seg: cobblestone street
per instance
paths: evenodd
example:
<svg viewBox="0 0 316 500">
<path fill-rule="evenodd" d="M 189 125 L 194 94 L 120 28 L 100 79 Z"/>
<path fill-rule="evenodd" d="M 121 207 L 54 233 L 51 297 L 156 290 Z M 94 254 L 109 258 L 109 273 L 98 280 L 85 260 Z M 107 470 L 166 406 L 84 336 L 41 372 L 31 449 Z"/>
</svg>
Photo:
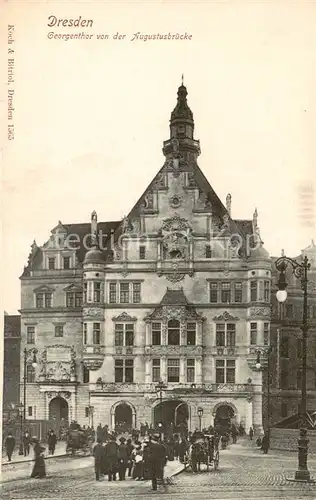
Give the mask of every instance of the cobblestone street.
<svg viewBox="0 0 316 500">
<path fill-rule="evenodd" d="M 267 500 L 272 499 L 294 499 L 309 498 L 316 499 L 316 484 L 304 484 L 289 482 L 287 478 L 293 477 L 295 472 L 297 457 L 295 453 L 284 453 L 272 451 L 269 455 L 262 455 L 261 452 L 250 446 L 246 441 L 240 444 L 230 446 L 227 450 L 221 451 L 219 470 L 194 474 L 190 471 L 185 471 L 169 480 L 165 487 L 160 486 L 158 492 L 151 491 L 149 482 L 139 482 L 128 479 L 124 482 L 110 483 L 106 481 L 95 482 L 93 471 L 93 461 L 91 457 L 71 459 L 67 458 L 51 459 L 46 462 L 48 477 L 42 480 L 28 479 L 32 464 L 21 464 L 5 466 L 2 475 L 2 493 L 1 498 L 5 500 L 16 499 L 52 499 L 61 498 L 65 499 L 98 500 L 105 497 L 118 500 L 125 500 L 138 497 L 145 499 L 162 494 L 175 500 L 190 498 L 200 500 L 208 498 L 215 499 L 248 499 L 263 498 Z M 312 477 L 316 477 L 316 455 L 309 457 L 309 466 Z"/>
</svg>

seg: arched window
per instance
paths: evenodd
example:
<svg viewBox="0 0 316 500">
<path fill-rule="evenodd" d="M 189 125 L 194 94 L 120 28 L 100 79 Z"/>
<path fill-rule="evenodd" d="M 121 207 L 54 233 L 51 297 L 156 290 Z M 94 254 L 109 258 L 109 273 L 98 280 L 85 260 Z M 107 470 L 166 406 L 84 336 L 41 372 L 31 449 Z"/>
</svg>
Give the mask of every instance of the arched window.
<svg viewBox="0 0 316 500">
<path fill-rule="evenodd" d="M 177 320 L 172 319 L 174 320 L 169 320 L 168 325 L 168 345 L 180 345 L 180 322 Z"/>
</svg>

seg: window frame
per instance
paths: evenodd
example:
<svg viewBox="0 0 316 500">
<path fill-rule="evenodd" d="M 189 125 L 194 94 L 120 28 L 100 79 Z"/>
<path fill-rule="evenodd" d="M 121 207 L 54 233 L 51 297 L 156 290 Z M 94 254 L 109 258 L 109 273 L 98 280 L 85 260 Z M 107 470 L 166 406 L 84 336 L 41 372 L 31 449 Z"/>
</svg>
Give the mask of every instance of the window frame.
<svg viewBox="0 0 316 500">
<path fill-rule="evenodd" d="M 119 321 L 114 323 L 115 348 L 116 347 L 130 347 L 134 346 L 135 338 L 135 324 L 130 322 L 119 322 Z M 122 327 L 120 331 L 118 327 Z M 129 338 L 130 336 L 132 340 L 128 340 Z"/>
<path fill-rule="evenodd" d="M 151 344 L 152 346 L 161 345 L 162 337 L 162 323 L 157 321 L 158 322 L 152 322 L 151 325 Z M 159 331 L 159 338 L 155 340 L 155 336 L 156 334 L 158 337 L 158 333 Z M 154 328 L 154 325 L 159 325 L 159 328 Z M 159 340 L 159 343 L 157 342 L 156 341 L 157 340 Z M 154 343 L 154 339 L 155 341 Z"/>
<path fill-rule="evenodd" d="M 181 330 L 180 332 L 181 325 L 179 320 L 174 319 L 170 319 L 167 324 L 167 345 L 170 346 L 180 346 L 181 334 Z M 175 342 L 170 342 L 171 335 L 177 335 Z M 173 322 L 176 326 L 176 324 L 179 326 L 170 327 L 169 324 Z"/>
<path fill-rule="evenodd" d="M 55 324 L 54 327 L 54 336 L 57 338 L 63 338 L 64 336 L 64 324 Z M 58 330 L 62 331 L 60 332 L 62 333 L 57 335 Z"/>
<path fill-rule="evenodd" d="M 197 334 L 197 323 L 192 321 L 188 321 L 186 324 L 186 345 L 189 346 L 196 346 Z M 192 338 L 193 342 L 189 341 L 189 336 L 191 336 L 192 334 Z M 192 325 L 194 325 L 194 329 L 193 327 Z"/>
<path fill-rule="evenodd" d="M 215 335 L 215 339 L 216 347 L 225 347 L 232 348 L 236 346 L 236 323 L 228 322 L 217 322 L 216 325 Z M 228 340 L 230 336 L 233 340 Z M 233 328 L 231 329 L 228 328 L 232 326 Z M 221 331 L 220 329 L 221 326 Z"/>
<path fill-rule="evenodd" d="M 101 323 L 99 322 L 94 322 L 93 325 L 93 334 L 92 339 L 93 341 L 93 345 L 101 345 Z M 98 342 L 96 341 L 97 339 L 98 341 Z"/>
<path fill-rule="evenodd" d="M 168 358 L 167 361 L 167 382 L 170 383 L 179 383 L 180 381 L 180 358 Z M 170 376 L 170 373 L 174 373 L 175 375 Z"/>
<path fill-rule="evenodd" d="M 216 384 L 236 384 L 236 359 L 222 358 L 220 359 L 216 359 L 215 368 L 215 376 Z M 218 377 L 219 373 L 221 373 L 222 377 Z M 230 376 L 233 372 L 233 377 Z"/>
<path fill-rule="evenodd" d="M 134 383 L 134 359 L 132 358 L 115 358 L 114 361 L 114 381 L 117 383 Z M 122 376 L 118 377 L 117 376 L 118 370 L 120 371 Z M 128 378 L 130 378 L 133 380 L 128 380 Z"/>
<path fill-rule="evenodd" d="M 250 322 L 250 335 L 249 344 L 253 346 L 254 345 L 258 345 L 258 322 Z M 252 336 L 255 335 L 255 337 Z"/>
<path fill-rule="evenodd" d="M 26 344 L 30 345 L 34 345 L 35 343 L 35 337 L 36 331 L 35 326 L 31 325 L 27 325 L 26 328 Z"/>
</svg>

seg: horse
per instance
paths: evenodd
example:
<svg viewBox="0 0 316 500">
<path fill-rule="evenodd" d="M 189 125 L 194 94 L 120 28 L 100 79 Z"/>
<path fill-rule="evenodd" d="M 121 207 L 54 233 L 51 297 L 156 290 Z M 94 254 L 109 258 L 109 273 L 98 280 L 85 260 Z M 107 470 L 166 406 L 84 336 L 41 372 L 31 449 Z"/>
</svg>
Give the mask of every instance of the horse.
<svg viewBox="0 0 316 500">
<path fill-rule="evenodd" d="M 207 464 L 208 466 L 209 460 L 209 454 L 208 443 L 206 443 L 202 441 L 197 441 L 190 446 L 189 454 L 191 465 L 193 472 L 200 472 L 201 470 L 201 463 Z"/>
</svg>

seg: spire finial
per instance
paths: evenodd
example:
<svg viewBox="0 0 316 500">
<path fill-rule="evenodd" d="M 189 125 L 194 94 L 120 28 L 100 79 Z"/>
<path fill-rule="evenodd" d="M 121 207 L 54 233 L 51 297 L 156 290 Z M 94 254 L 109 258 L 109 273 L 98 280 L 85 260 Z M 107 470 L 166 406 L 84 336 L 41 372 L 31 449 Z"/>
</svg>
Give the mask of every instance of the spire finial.
<svg viewBox="0 0 316 500">
<path fill-rule="evenodd" d="M 182 87 L 184 84 L 184 75 L 182 72 L 181 81 Z"/>
</svg>

